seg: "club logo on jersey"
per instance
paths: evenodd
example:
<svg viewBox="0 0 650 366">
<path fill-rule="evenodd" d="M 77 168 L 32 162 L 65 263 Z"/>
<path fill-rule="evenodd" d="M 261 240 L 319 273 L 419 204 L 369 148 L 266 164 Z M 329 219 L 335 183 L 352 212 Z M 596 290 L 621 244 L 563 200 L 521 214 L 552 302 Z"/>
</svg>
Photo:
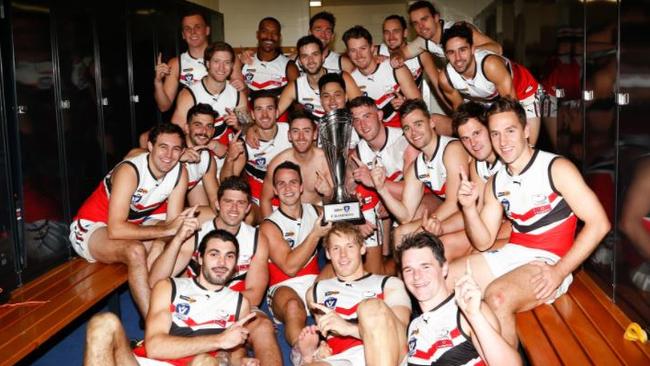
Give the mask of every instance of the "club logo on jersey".
<svg viewBox="0 0 650 366">
<path fill-rule="evenodd" d="M 344 212 L 348 213 L 350 210 L 351 209 L 349 205 L 345 205 L 343 208 Z"/>
<path fill-rule="evenodd" d="M 249 82 L 254 78 L 254 76 L 253 72 L 255 72 L 255 69 L 249 69 L 249 72 L 246 73 L 245 76 L 246 81 Z"/>
<path fill-rule="evenodd" d="M 334 297 L 329 297 L 324 300 L 324 305 L 329 308 L 332 309 L 334 309 L 336 305 L 337 301 L 338 300 Z"/>
<path fill-rule="evenodd" d="M 314 105 L 311 103 L 305 103 L 304 105 L 304 109 L 308 112 L 313 112 L 314 108 Z"/>
<path fill-rule="evenodd" d="M 510 204 L 510 202 L 505 198 L 503 198 L 500 202 L 507 214 L 509 212 Z"/>
<path fill-rule="evenodd" d="M 189 303 L 179 303 L 176 307 L 176 313 L 180 315 L 181 316 L 185 316 L 189 314 L 190 308 L 191 308 Z"/>
<path fill-rule="evenodd" d="M 189 73 L 184 76 L 185 81 L 189 82 L 193 81 L 193 74 Z"/>
</svg>

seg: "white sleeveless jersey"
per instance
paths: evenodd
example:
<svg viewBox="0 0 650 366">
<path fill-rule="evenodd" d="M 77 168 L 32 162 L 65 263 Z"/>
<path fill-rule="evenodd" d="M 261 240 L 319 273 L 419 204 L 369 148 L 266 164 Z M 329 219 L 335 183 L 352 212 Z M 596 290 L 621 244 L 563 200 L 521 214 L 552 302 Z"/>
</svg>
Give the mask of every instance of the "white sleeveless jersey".
<svg viewBox="0 0 650 366">
<path fill-rule="evenodd" d="M 199 82 L 203 77 L 207 75 L 207 72 L 203 58 L 194 58 L 186 51 L 180 55 L 179 60 L 179 82 L 184 86 L 188 87 L 195 83 Z"/>
<path fill-rule="evenodd" d="M 242 222 L 235 236 L 236 236 L 239 246 L 239 251 L 236 268 L 235 272 L 228 284 L 229 288 L 236 291 L 241 291 L 245 290 L 245 283 L 246 275 L 249 269 L 252 259 L 256 253 L 258 242 L 258 228 L 254 227 Z M 201 230 L 195 233 L 195 251 L 192 260 L 188 266 L 188 274 L 193 277 L 198 275 L 200 267 L 198 263 L 198 246 L 205 236 L 210 232 L 216 230 L 215 219 L 206 222 L 201 226 Z"/>
<path fill-rule="evenodd" d="M 309 83 L 306 74 L 303 74 L 295 80 L 295 89 L 296 93 L 295 97 L 296 101 L 302 105 L 306 111 L 312 114 L 316 118 L 320 118 L 324 116 L 325 112 L 321 104 L 319 89 L 313 89 Z M 326 73 L 330 73 L 330 69 L 326 69 Z"/>
<path fill-rule="evenodd" d="M 311 294 L 306 294 L 312 297 L 314 303 L 322 304 L 333 310 L 342 318 L 349 321 L 358 321 L 357 307 L 363 300 L 376 298 L 379 299 L 384 299 L 384 291 L 385 285 L 390 278 L 389 276 L 377 275 L 368 273 L 359 279 L 347 282 L 344 282 L 335 277 L 314 283 Z M 361 340 L 355 338 L 335 336 L 327 339 L 327 342 L 331 349 L 333 354 L 337 354 L 355 346 L 364 344 Z"/>
<path fill-rule="evenodd" d="M 332 50 L 330 50 L 324 61 L 322 66 L 326 69 L 331 73 L 341 73 L 342 69 L 342 60 L 341 62 L 342 55 Z M 304 75 L 304 70 L 300 62 L 298 57 L 296 56 L 295 62 L 301 74 L 301 76 Z"/>
<path fill-rule="evenodd" d="M 155 178 L 152 174 L 148 162 L 149 153 L 146 152 L 120 162 L 116 167 L 122 164 L 130 164 L 136 171 L 138 184 L 131 198 L 129 206 L 129 212 L 127 220 L 132 223 L 140 224 L 149 219 L 151 215 L 165 212 L 155 211 L 163 208 L 169 196 L 178 183 L 182 173 L 180 161 L 166 175 L 159 179 Z M 84 202 L 75 219 L 83 219 L 96 222 L 108 222 L 108 207 L 112 186 L 111 177 L 115 169 L 114 167 L 106 176 L 89 198 Z"/>
<path fill-rule="evenodd" d="M 400 91 L 400 86 L 395 75 L 395 71 L 390 64 L 390 60 L 386 60 L 377 65 L 376 71 L 369 75 L 363 75 L 359 69 L 355 69 L 351 74 L 356 83 L 363 94 L 372 98 L 379 109 L 383 110 L 383 121 L 386 123 L 391 122 L 397 119 L 398 121 L 394 127 L 399 127 L 399 116 L 397 112 L 390 103 L 395 97 L 394 93 Z"/>
<path fill-rule="evenodd" d="M 193 163 L 188 162 L 184 163 L 186 169 L 188 173 L 188 191 L 194 188 L 202 179 L 212 164 L 216 163 L 214 160 L 212 152 L 208 148 L 204 148 L 199 150 L 200 157 L 200 161 Z"/>
<path fill-rule="evenodd" d="M 417 56 L 404 61 L 404 65 L 408 68 L 412 75 L 415 81 L 419 89 L 422 83 L 423 77 L 422 78 L 423 71 L 423 67 L 419 56 Z M 382 56 L 390 57 L 390 52 L 386 44 L 383 43 L 379 45 L 378 54 Z"/>
<path fill-rule="evenodd" d="M 492 166 L 489 165 L 488 161 L 481 161 L 475 160 L 475 165 L 478 175 L 482 180 L 483 182 L 487 182 L 490 177 L 494 175 L 502 168 L 503 164 L 500 159 L 497 158 Z"/>
<path fill-rule="evenodd" d="M 226 287 L 216 291 L 210 291 L 199 284 L 195 278 L 171 278 L 172 288 L 172 301 L 170 308 L 172 322 L 169 332 L 170 336 L 178 336 L 189 337 L 216 334 L 220 334 L 235 323 L 239 318 L 243 297 L 240 293 L 233 291 Z"/>
<path fill-rule="evenodd" d="M 292 218 L 284 213 L 280 207 L 265 219 L 275 224 L 282 234 L 282 236 L 292 250 L 303 243 L 312 230 L 313 226 L 318 224 L 318 212 L 313 205 L 302 203 L 302 216 L 297 219 Z M 270 274 L 269 286 L 272 286 L 290 278 L 278 267 L 269 260 L 269 276 Z M 307 274 L 318 274 L 318 265 L 316 256 L 316 250 L 314 252 L 304 268 L 297 273 L 295 277 Z M 271 246 L 275 243 L 270 243 Z"/>
<path fill-rule="evenodd" d="M 519 175 L 512 176 L 504 165 L 493 178 L 493 190 L 495 198 L 500 202 L 506 215 L 512 223 L 513 231 L 509 242 L 539 249 L 550 251 L 561 257 L 569 250 L 573 243 L 573 239 L 577 219 L 568 204 L 554 187 L 550 173 L 552 162 L 560 156 L 536 149 L 531 159 Z"/>
<path fill-rule="evenodd" d="M 480 49 L 476 49 L 474 55 L 476 66 L 476 71 L 475 76 L 471 79 L 467 79 L 454 70 L 451 64 L 446 65 L 445 72 L 450 83 L 464 98 L 480 102 L 488 102 L 498 97 L 498 91 L 494 83 L 486 78 L 483 68 L 483 64 L 488 56 L 493 56 L 501 57 L 490 51 Z M 509 70 L 510 68 L 509 61 L 504 58 Z"/>
<path fill-rule="evenodd" d="M 215 95 L 210 93 L 205 86 L 205 78 L 189 87 L 189 90 L 194 100 L 194 105 L 201 103 L 209 104 L 219 115 L 215 118 L 215 129 L 214 138 L 217 139 L 221 138 L 228 130 L 228 126 L 224 122 L 225 116 L 227 115 L 226 108 L 233 110 L 236 108 L 240 101 L 240 93 L 227 80 L 224 90 L 220 93 Z"/>
<path fill-rule="evenodd" d="M 457 139 L 446 136 L 438 135 L 437 138 L 438 139 L 436 148 L 432 159 L 428 161 L 424 160 L 426 159 L 423 152 L 419 153 L 416 159 L 414 169 L 415 175 L 417 179 L 423 182 L 425 186 L 432 190 L 434 194 L 442 199 L 446 198 L 446 179 L 447 175 L 446 168 L 444 164 L 444 153 L 449 143 Z"/>
<path fill-rule="evenodd" d="M 259 199 L 261 195 L 263 183 L 267 172 L 267 166 L 273 158 L 281 152 L 291 147 L 288 137 L 289 123 L 276 123 L 277 127 L 276 133 L 272 139 L 268 141 L 260 140 L 258 148 L 252 148 L 249 144 L 245 144 L 247 160 L 244 169 L 250 185 L 252 197 Z"/>
<path fill-rule="evenodd" d="M 469 336 L 462 331 L 460 318 L 461 313 L 454 299 L 453 292 L 447 299 L 433 309 L 422 314 L 410 322 L 407 333 L 409 349 L 407 359 L 408 365 L 486 365 L 480 357 Z"/>
<path fill-rule="evenodd" d="M 287 73 L 287 69 L 288 65 L 291 60 L 283 54 L 279 54 L 276 58 L 270 61 L 261 61 L 256 54 L 253 57 L 253 65 L 244 64 L 242 68 L 242 73 L 244 76 L 246 84 L 251 92 L 256 92 L 262 90 L 270 91 L 278 97 L 288 82 Z"/>
<path fill-rule="evenodd" d="M 386 170 L 387 179 L 393 181 L 398 181 L 402 179 L 403 173 L 404 152 L 407 148 L 409 144 L 403 134 L 402 130 L 398 128 L 384 126 L 387 136 L 385 145 L 378 151 L 374 151 L 365 140 L 361 139 L 356 147 L 356 151 L 359 158 L 363 163 L 367 165 L 369 169 L 373 169 L 375 160 L 382 164 Z"/>
</svg>

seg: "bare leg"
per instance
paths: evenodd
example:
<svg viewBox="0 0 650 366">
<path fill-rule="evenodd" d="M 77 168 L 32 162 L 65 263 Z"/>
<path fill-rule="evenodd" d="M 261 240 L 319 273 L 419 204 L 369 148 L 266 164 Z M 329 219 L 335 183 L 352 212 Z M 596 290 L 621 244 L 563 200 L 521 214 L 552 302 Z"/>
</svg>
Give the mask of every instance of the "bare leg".
<svg viewBox="0 0 650 366">
<path fill-rule="evenodd" d="M 442 235 L 440 238 L 444 246 L 446 259 L 450 262 L 458 258 L 460 258 L 470 254 L 473 248 L 464 230 Z"/>
<path fill-rule="evenodd" d="M 411 222 L 400 225 L 393 230 L 393 238 L 392 243 L 394 244 L 393 248 L 396 249 L 400 247 L 404 237 L 408 235 L 417 233 L 422 231 L 421 223 L 421 219 L 418 219 Z"/>
<path fill-rule="evenodd" d="M 313 356 L 318 348 L 319 341 L 319 337 L 318 330 L 317 326 L 311 325 L 304 327 L 298 337 L 297 346 L 298 350 L 301 355 L 302 361 L 306 363 L 312 363 Z"/>
<path fill-rule="evenodd" d="M 248 322 L 246 326 L 249 330 L 249 341 L 252 345 L 255 356 L 260 361 L 262 366 L 282 365 L 282 359 L 281 352 L 277 342 L 274 327 L 272 322 L 265 314 L 260 311 L 253 320 Z"/>
<path fill-rule="evenodd" d="M 404 357 L 406 353 L 406 325 L 397 319 L 392 311 L 382 300 L 374 299 L 368 299 L 359 304 L 358 311 L 359 329 L 360 335 L 363 341 L 366 364 L 376 366 L 392 366 L 397 365 Z"/>
<path fill-rule="evenodd" d="M 531 118 L 527 118 L 527 124 L 529 128 L 530 133 L 528 141 L 530 145 L 535 146 L 537 142 L 539 136 L 541 124 L 541 118 L 539 117 L 533 117 Z"/>
<path fill-rule="evenodd" d="M 288 287 L 281 287 L 276 290 L 272 299 L 272 306 L 273 314 L 285 325 L 285 336 L 289 345 L 293 346 L 296 342 L 301 331 L 304 327 L 306 323 L 306 319 L 307 315 L 304 306 L 305 306 L 302 300 L 294 290 Z"/>
<path fill-rule="evenodd" d="M 129 343 L 119 319 L 112 313 L 101 313 L 92 317 L 88 324 L 86 336 L 86 343 L 84 357 L 84 365 L 91 366 L 105 366 L 130 365 L 137 366 L 138 364 L 131 350 Z"/>
<path fill-rule="evenodd" d="M 100 228 L 95 231 L 90 238 L 89 243 L 89 249 L 91 254 L 98 262 L 105 263 L 123 263 L 127 265 L 128 269 L 128 282 L 133 297 L 142 315 L 145 317 L 148 311 L 150 295 L 150 289 L 148 281 L 148 273 L 146 259 L 146 251 L 142 242 L 133 240 L 113 240 L 108 238 L 107 228 Z"/>
<path fill-rule="evenodd" d="M 204 353 L 205 354 L 200 354 L 194 357 L 192 360 L 188 365 L 189 366 L 219 366 L 216 359 L 212 356 Z"/>
<path fill-rule="evenodd" d="M 448 274 L 446 281 L 447 287 L 453 291 L 455 283 L 459 278 L 463 276 L 466 270 L 466 261 L 469 259 L 472 270 L 473 276 L 483 293 L 488 286 L 495 278 L 486 261 L 481 253 L 476 253 L 450 262 Z"/>
<path fill-rule="evenodd" d="M 543 300 L 536 300 L 531 281 L 532 277 L 538 273 L 539 269 L 531 265 L 524 265 L 494 280 L 487 288 L 484 293 L 484 297 L 486 302 L 494 312 L 499 321 L 502 335 L 509 344 L 516 348 L 518 341 L 515 324 L 515 314 L 520 311 L 525 311 L 542 304 Z"/>
<path fill-rule="evenodd" d="M 367 248 L 364 260 L 364 269 L 369 272 L 375 274 L 385 274 L 383 262 L 382 246 L 375 246 L 377 247 Z"/>
<path fill-rule="evenodd" d="M 187 200 L 190 207 L 197 206 L 195 205 L 201 206 L 205 206 L 209 207 L 210 204 L 206 193 L 203 184 L 198 184 L 191 189 L 191 190 L 187 192 Z"/>
</svg>

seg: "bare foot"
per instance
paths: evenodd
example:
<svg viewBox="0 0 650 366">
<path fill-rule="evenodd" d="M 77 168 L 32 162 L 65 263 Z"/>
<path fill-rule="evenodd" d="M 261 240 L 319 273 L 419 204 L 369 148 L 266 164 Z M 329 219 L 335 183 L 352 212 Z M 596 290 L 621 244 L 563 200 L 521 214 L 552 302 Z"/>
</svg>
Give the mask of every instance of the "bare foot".
<svg viewBox="0 0 650 366">
<path fill-rule="evenodd" d="M 304 327 L 298 337 L 296 345 L 302 357 L 303 362 L 307 363 L 312 362 L 314 355 L 319 345 L 319 335 L 317 326 L 313 325 Z"/>
</svg>

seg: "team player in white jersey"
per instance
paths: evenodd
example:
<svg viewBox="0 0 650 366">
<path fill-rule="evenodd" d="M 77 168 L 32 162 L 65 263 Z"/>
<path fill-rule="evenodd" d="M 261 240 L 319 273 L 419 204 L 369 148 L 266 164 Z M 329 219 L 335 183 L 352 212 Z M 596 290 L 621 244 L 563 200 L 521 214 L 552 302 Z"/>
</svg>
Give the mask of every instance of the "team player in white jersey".
<svg viewBox="0 0 650 366">
<path fill-rule="evenodd" d="M 407 46 L 406 38 L 408 34 L 408 30 L 405 19 L 399 15 L 390 15 L 384 19 L 382 28 L 383 30 L 383 43 L 378 46 L 378 55 L 389 57 L 394 54 L 398 53 Z M 422 90 L 423 77 L 424 73 L 433 87 L 433 91 L 438 95 L 438 99 L 444 102 L 444 100 L 438 86 L 439 73 L 440 71 L 436 65 L 431 54 L 427 52 L 423 52 L 416 56 L 405 61 L 403 65 L 409 69 L 419 89 Z M 451 136 L 451 119 L 445 115 L 439 114 L 434 114 L 436 121 L 436 130 L 439 134 Z"/>
<path fill-rule="evenodd" d="M 378 63 L 374 54 L 372 37 L 368 30 L 361 26 L 356 26 L 349 29 L 344 33 L 343 38 L 347 48 L 347 54 L 357 69 L 352 72 L 352 76 L 363 94 L 373 98 L 378 108 L 382 110 L 384 124 L 393 127 L 399 127 L 399 114 L 397 110 L 403 102 L 404 98 L 415 99 L 421 98 L 421 94 L 410 72 L 406 67 L 392 68 L 388 59 Z"/>
<path fill-rule="evenodd" d="M 276 320 L 284 323 L 287 342 L 292 346 L 296 343 L 298 336 L 306 321 L 305 292 L 313 283 L 319 272 L 318 262 L 316 253 L 320 240 L 332 226 L 331 224 L 323 225 L 321 208 L 301 201 L 303 182 L 299 166 L 289 161 L 285 161 L 273 169 L 272 179 L 274 192 L 280 199 L 280 207 L 263 221 L 260 227 L 261 234 L 269 241 L 269 288 L 268 292 L 269 306 Z"/>
<path fill-rule="evenodd" d="M 469 179 L 476 184 L 479 191 L 479 197 L 478 206 L 482 207 L 483 188 L 488 179 L 498 171 L 503 165 L 492 148 L 484 114 L 485 110 L 482 105 L 474 102 L 467 102 L 460 106 L 453 116 L 453 128 L 466 150 L 473 159 L 469 166 Z M 395 243 L 400 243 L 404 235 L 425 230 L 430 232 L 439 237 L 445 247 L 445 253 L 448 261 L 469 254 L 473 249 L 464 229 L 464 222 L 460 211 L 443 221 L 438 219 L 435 213 L 409 223 L 401 225 L 394 230 Z M 505 221 L 498 236 L 499 244 L 506 240 L 510 232 L 510 223 Z"/>
<path fill-rule="evenodd" d="M 354 225 L 344 222 L 334 224 L 323 240 L 327 256 L 331 261 L 335 274 L 334 278 L 318 281 L 308 290 L 306 295 L 309 307 L 316 317 L 316 325 L 305 327 L 300 334 L 295 353 L 300 355 L 302 364 L 319 365 L 396 365 L 400 357 L 384 357 L 386 353 L 373 351 L 384 348 L 393 353 L 404 352 L 405 331 L 411 311 L 411 304 L 403 284 L 398 278 L 369 273 L 364 267 L 362 258 L 366 249 L 363 243 L 363 237 Z M 329 350 L 323 354 L 319 352 L 319 335 L 325 338 Z"/>
<path fill-rule="evenodd" d="M 402 365 L 522 365 L 522 360 L 515 348 L 508 344 L 499 333 L 499 324 L 495 315 L 481 299 L 481 292 L 472 275 L 471 268 L 467 265 L 465 274 L 456 281 L 453 287 L 447 288 L 445 281 L 448 271 L 443 244 L 432 234 L 425 232 L 407 237 L 402 244 L 397 254 L 401 264 L 402 277 L 407 288 L 419 303 L 422 314 L 411 321 L 408 327 L 408 354 Z"/>
<path fill-rule="evenodd" d="M 526 111 L 527 121 L 530 126 L 531 132 L 529 142 L 534 145 L 538 138 L 541 120 L 540 115 L 540 105 L 538 91 L 542 91 L 539 84 L 526 68 L 492 52 L 474 47 L 471 28 L 465 23 L 461 22 L 454 25 L 445 31 L 441 40 L 446 56 L 449 61 L 444 72 L 440 74 L 440 87 L 454 109 L 458 108 L 464 100 L 474 100 L 488 105 L 493 100 L 498 96 L 509 97 L 519 101 Z"/>
<path fill-rule="evenodd" d="M 233 71 L 234 63 L 234 51 L 229 44 L 222 42 L 215 42 L 206 49 L 205 56 L 208 73 L 202 80 L 179 92 L 176 108 L 171 121 L 185 129 L 187 128 L 187 111 L 194 105 L 201 103 L 209 104 L 219 114 L 215 120 L 215 130 L 213 138 L 222 145 L 215 147 L 218 156 L 222 157 L 227 145 L 235 131 L 240 130 L 241 126 L 233 109 L 237 108 L 246 108 L 247 100 L 244 92 L 238 91 L 232 86 L 228 79 Z"/>
<path fill-rule="evenodd" d="M 320 78 L 326 74 L 332 72 L 324 66 L 323 51 L 323 46 L 319 39 L 311 35 L 299 39 L 297 43 L 298 59 L 301 63 L 303 72 L 294 82 L 288 84 L 283 90 L 278 103 L 279 114 L 283 113 L 295 102 L 301 104 L 305 110 L 313 115 L 315 119 L 323 117 L 325 112 L 321 105 L 318 84 Z M 348 72 L 342 71 L 341 76 L 345 82 L 345 88 L 347 96 L 351 99 L 361 94 L 354 80 Z"/>
<path fill-rule="evenodd" d="M 395 198 L 386 185 L 386 169 L 380 166 L 374 166 L 371 172 L 372 182 L 386 207 L 400 223 L 406 223 L 419 218 L 422 214 L 417 211 L 427 188 L 443 201 L 435 210 L 434 214 L 442 221 L 458 211 L 456 194 L 460 181 L 459 174 L 461 167 L 467 167 L 469 157 L 459 141 L 453 138 L 436 134 L 435 123 L 422 100 L 407 100 L 400 110 L 402 115 L 402 128 L 407 141 L 420 151 L 413 164 L 406 169 L 404 175 L 404 187 L 401 200 Z"/>
<path fill-rule="evenodd" d="M 322 51 L 324 59 L 323 66 L 330 72 L 340 73 L 341 71 L 345 71 L 349 73 L 354 70 L 354 66 L 347 56 L 338 53 L 331 49 L 331 44 L 336 36 L 334 32 L 336 20 L 333 14 L 326 12 L 320 12 L 310 17 L 309 28 L 309 34 L 314 36 L 321 41 L 324 50 Z M 300 59 L 297 63 L 302 72 L 304 71 Z"/>
<path fill-rule="evenodd" d="M 365 95 L 349 101 L 348 107 L 352 115 L 352 124 L 360 139 L 354 150 L 350 154 L 352 163 L 350 167 L 356 193 L 362 204 L 362 211 L 366 220 L 367 224 L 359 228 L 366 239 L 365 244 L 367 251 L 365 262 L 365 268 L 372 273 L 389 273 L 383 264 L 383 244 L 389 245 L 389 235 L 381 235 L 390 231 L 390 220 L 380 220 L 380 214 L 379 197 L 373 186 L 370 170 L 377 165 L 383 166 L 388 177 L 386 184 L 387 188 L 396 199 L 401 199 L 401 194 L 403 187 L 402 179 L 404 170 L 412 163 L 417 155 L 417 151 L 408 142 L 404 137 L 401 129 L 386 126 L 381 122 L 382 112 L 378 110 L 373 100 Z"/>
<path fill-rule="evenodd" d="M 302 202 L 317 205 L 322 205 L 323 198 L 331 197 L 333 184 L 324 151 L 314 145 L 317 138 L 317 126 L 311 115 L 301 110 L 294 110 L 289 117 L 289 140 L 291 144 L 291 148 L 285 150 L 274 157 L 267 167 L 268 172 L 274 171 L 277 166 L 286 161 L 290 161 L 300 166 L 303 181 L 301 198 Z M 262 196 L 260 202 L 262 217 L 268 217 L 278 205 L 272 179 L 265 179 L 262 189 Z"/>
<path fill-rule="evenodd" d="M 264 90 L 271 91 L 274 95 L 279 96 L 286 85 L 290 82 L 294 81 L 299 75 L 299 71 L 294 62 L 284 55 L 281 51 L 280 45 L 281 35 L 281 26 L 279 21 L 272 17 L 266 17 L 259 22 L 258 29 L 256 35 L 258 43 L 257 49 L 248 62 L 244 64 L 241 70 L 235 70 L 238 74 L 240 71 L 249 90 L 249 95 Z"/>
<path fill-rule="evenodd" d="M 255 311 L 264 298 L 268 281 L 268 242 L 264 236 L 260 235 L 258 229 L 247 224 L 243 220 L 251 209 L 250 196 L 250 187 L 244 179 L 239 177 L 229 177 L 220 184 L 216 205 L 218 214 L 202 224 L 196 233 L 183 241 L 171 241 L 152 267 L 150 279 L 163 279 L 181 274 L 185 270 L 185 276 L 196 277 L 200 272 L 198 245 L 206 235 L 214 230 L 225 230 L 236 236 L 239 246 L 237 265 L 227 285 L 230 289 L 242 293 Z M 281 357 L 279 347 L 275 339 L 273 324 L 263 312 L 259 311 L 257 317 L 246 325 L 251 334 L 249 339 L 255 354 L 259 358 L 262 365 L 276 365 L 280 363 Z"/>
<path fill-rule="evenodd" d="M 215 364 L 214 355 L 219 351 L 227 351 L 234 365 L 251 366 L 261 365 L 257 359 L 246 358 L 244 345 L 249 333 L 244 325 L 259 313 L 251 312 L 248 300 L 241 294 L 227 288 L 226 284 L 234 272 L 238 255 L 238 241 L 232 234 L 223 230 L 216 230 L 206 235 L 199 246 L 201 270 L 197 278 L 172 278 L 158 282 L 152 294 L 150 315 L 146 319 L 145 342 L 133 350 L 118 317 L 111 313 L 103 313 L 95 316 L 89 321 L 84 362 L 86 366 L 105 365 L 139 365 L 143 366 Z M 177 235 L 181 242 L 197 228 L 184 225 Z"/>
<path fill-rule="evenodd" d="M 131 292 L 140 312 L 145 317 L 148 311 L 150 292 L 148 281 L 148 266 L 153 258 L 147 258 L 151 240 L 173 236 L 190 210 L 181 212 L 184 205 L 187 186 L 187 172 L 178 161 L 185 148 L 185 135 L 177 125 L 163 124 L 153 128 L 149 135 L 148 152 L 123 161 L 111 170 L 87 200 L 81 206 L 70 227 L 70 239 L 73 249 L 88 262 L 123 263 L 128 266 L 128 278 Z"/>
<path fill-rule="evenodd" d="M 199 13 L 189 13 L 182 17 L 181 23 L 183 40 L 187 43 L 188 50 L 178 57 L 174 57 L 166 63 L 162 63 L 162 55 L 159 53 L 155 70 L 154 87 L 154 97 L 158 107 L 162 112 L 166 112 L 171 108 L 173 104 L 180 86 L 188 87 L 194 83 L 202 79 L 207 73 L 203 59 L 205 50 L 209 42 L 210 29 L 204 16 Z"/>
<path fill-rule="evenodd" d="M 404 59 L 409 59 L 418 55 L 423 52 L 428 52 L 441 59 L 444 59 L 445 55 L 441 42 L 441 38 L 445 30 L 451 27 L 456 22 L 442 20 L 439 13 L 431 2 L 427 1 L 417 1 L 409 6 L 408 12 L 410 21 L 418 36 L 415 40 L 408 44 L 408 47 L 402 49 L 402 55 L 395 60 L 397 64 L 401 64 Z M 501 45 L 489 37 L 482 33 L 476 27 L 471 26 L 473 42 L 477 48 L 485 49 L 498 54 L 502 54 L 502 49 Z"/>
<path fill-rule="evenodd" d="M 512 345 L 516 345 L 515 313 L 533 308 L 546 302 L 551 302 L 566 291 L 571 281 L 571 274 L 589 255 L 610 229 L 610 223 L 598 199 L 585 183 L 576 167 L 565 158 L 531 148 L 527 140 L 529 133 L 524 111 L 519 103 L 507 98 L 500 98 L 487 110 L 488 126 L 494 150 L 505 165 L 485 184 L 484 203 L 480 212 L 477 206 L 478 192 L 475 185 L 467 179 L 466 172 L 462 172 L 462 180 L 458 194 L 467 233 L 475 249 L 486 250 L 493 245 L 504 214 L 512 222 L 513 228 L 509 243 L 500 249 L 472 255 L 469 259 L 477 281 L 487 302 L 499 319 L 502 335 Z M 464 272 L 464 259 L 451 263 L 448 280 L 452 283 Z M 577 219 L 583 220 L 584 225 L 574 240 Z"/>
<path fill-rule="evenodd" d="M 239 176 L 243 171 L 251 188 L 253 205 L 252 212 L 252 222 L 259 222 L 263 218 L 260 208 L 260 201 L 268 166 L 274 157 L 291 147 L 288 134 L 290 125 L 286 123 L 277 123 L 278 112 L 277 107 L 277 99 L 271 92 L 263 91 L 252 96 L 253 116 L 255 123 L 257 142 L 254 148 L 247 135 L 245 140 L 238 139 L 230 144 L 223 168 L 220 175 L 222 180 L 230 176 Z"/>
<path fill-rule="evenodd" d="M 212 212 L 215 210 L 214 204 L 218 187 L 217 164 L 213 151 L 208 146 L 210 140 L 214 134 L 214 121 L 216 114 L 210 105 L 199 103 L 188 110 L 187 120 L 188 122 L 188 131 L 186 139 L 187 148 L 180 161 L 185 161 L 185 167 L 188 173 L 188 188 L 187 199 L 190 206 L 197 206 L 210 207 Z"/>
</svg>

